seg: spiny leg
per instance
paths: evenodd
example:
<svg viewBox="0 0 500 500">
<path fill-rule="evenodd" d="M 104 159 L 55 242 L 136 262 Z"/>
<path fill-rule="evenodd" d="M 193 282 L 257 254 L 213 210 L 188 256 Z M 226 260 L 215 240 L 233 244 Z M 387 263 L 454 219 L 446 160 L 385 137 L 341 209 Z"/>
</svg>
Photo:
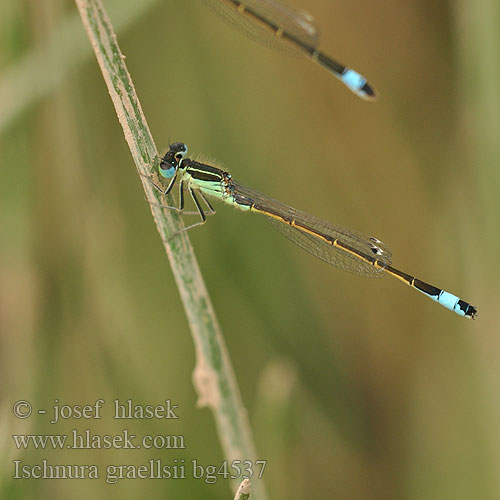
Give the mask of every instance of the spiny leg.
<svg viewBox="0 0 500 500">
<path fill-rule="evenodd" d="M 180 206 L 178 207 L 152 202 L 146 198 L 149 203 L 154 206 L 180 212 L 184 211 L 183 210 L 183 196 L 180 199 Z M 147 176 L 143 175 L 144 177 L 148 178 L 153 185 L 154 185 L 157 190 L 165 196 L 169 194 L 174 184 L 177 174 L 175 174 L 172 180 L 167 188 L 163 190 L 153 182 L 151 178 Z M 184 214 L 189 215 L 197 214 L 199 212 L 184 212 Z M 183 180 L 179 184 L 181 191 L 182 191 Z"/>
<path fill-rule="evenodd" d="M 179 205 L 178 207 L 160 204 L 161 203 L 149 202 L 151 205 L 176 211 L 183 215 L 200 215 L 200 211 L 184 211 L 184 185 L 182 180 L 179 184 Z M 199 193 L 202 199 L 208 208 L 208 212 L 202 212 L 207 216 L 214 215 L 216 212 L 211 204 L 203 194 L 204 193 L 200 192 Z"/>
<path fill-rule="evenodd" d="M 196 207 L 201 218 L 201 221 L 198 222 L 186 227 L 181 229 L 177 234 L 188 230 L 206 223 L 206 216 L 196 195 L 194 191 L 191 187 L 189 187 L 189 191 Z M 200 193 L 201 194 L 203 199 L 206 201 L 202 194 Z M 211 208 L 210 204 L 208 204 L 210 208 Z M 183 204 L 183 199 L 182 202 Z"/>
<path fill-rule="evenodd" d="M 193 189 L 189 187 L 190 194 L 197 209 L 197 212 L 183 212 L 184 205 L 184 201 L 183 190 L 180 191 L 180 207 L 173 207 L 165 206 L 158 204 L 156 205 L 161 207 L 166 208 L 177 210 L 181 215 L 192 214 L 198 214 L 202 220 L 198 222 L 183 228 L 172 235 L 167 239 L 169 240 L 181 233 L 197 226 L 202 225 L 206 223 L 206 216 L 215 214 L 215 211 L 211 205 L 202 193 L 200 192 L 201 197 L 205 202 L 209 208 L 210 212 L 206 215 L 197 197 Z M 179 186 L 183 186 L 183 181 L 181 181 Z"/>
<path fill-rule="evenodd" d="M 198 211 L 194 212 L 184 212 L 184 206 L 183 185 L 184 181 L 182 179 L 179 183 L 179 206 L 177 207 L 173 206 L 165 205 L 158 203 L 150 202 L 152 205 L 171 210 L 179 212 L 184 215 L 195 215 L 199 213 Z M 161 190 L 162 194 L 167 194 L 171 190 L 173 186 L 172 180 L 169 185 L 165 191 L 165 193 Z M 175 178 L 176 174 L 173 176 L 175 180 Z"/>
<path fill-rule="evenodd" d="M 179 184 L 179 209 L 182 211 L 184 208 L 184 182 L 182 179 L 181 182 Z"/>
<path fill-rule="evenodd" d="M 213 207 L 212 205 L 202 192 L 200 191 L 199 193 L 202 199 L 205 203 L 209 210 L 209 212 L 205 214 L 208 215 L 212 215 L 216 213 L 216 211 Z"/>
<path fill-rule="evenodd" d="M 177 171 L 178 169 L 176 168 L 175 172 L 166 189 L 164 190 L 156 184 L 150 176 L 144 174 L 140 174 L 141 176 L 146 178 L 157 190 L 165 196 L 169 194 L 175 183 L 177 176 Z"/>
</svg>

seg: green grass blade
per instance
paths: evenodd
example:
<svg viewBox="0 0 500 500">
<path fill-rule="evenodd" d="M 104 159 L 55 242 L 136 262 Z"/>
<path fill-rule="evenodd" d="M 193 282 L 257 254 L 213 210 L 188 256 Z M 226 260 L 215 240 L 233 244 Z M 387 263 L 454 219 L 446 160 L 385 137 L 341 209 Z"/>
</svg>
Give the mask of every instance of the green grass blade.
<svg viewBox="0 0 500 500">
<path fill-rule="evenodd" d="M 159 206 L 151 205 L 152 213 L 166 250 L 185 310 L 194 340 L 197 360 L 193 378 L 199 397 L 200 405 L 209 406 L 214 413 L 219 437 L 227 460 L 255 460 L 256 453 L 240 395 L 220 329 L 186 231 L 172 238 L 183 226 L 178 213 L 163 210 Z M 84 26 L 95 53 L 135 163 L 140 174 L 150 176 L 158 163 L 158 154 L 117 41 L 115 32 L 100 0 L 76 0 Z M 160 194 L 145 177 L 141 177 L 149 203 L 161 203 Z M 266 499 L 262 481 L 254 480 L 254 498 Z"/>
</svg>

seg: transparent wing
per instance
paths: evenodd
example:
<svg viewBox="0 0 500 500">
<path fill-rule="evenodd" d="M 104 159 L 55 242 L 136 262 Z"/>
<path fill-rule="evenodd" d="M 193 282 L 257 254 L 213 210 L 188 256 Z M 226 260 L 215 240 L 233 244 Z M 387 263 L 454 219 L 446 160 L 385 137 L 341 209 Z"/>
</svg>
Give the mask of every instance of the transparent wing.
<svg viewBox="0 0 500 500">
<path fill-rule="evenodd" d="M 360 275 L 368 277 L 380 277 L 384 275 L 384 271 L 375 267 L 358 256 L 334 245 L 311 233 L 318 233 L 331 241 L 335 240 L 369 260 L 375 259 L 385 266 L 390 266 L 392 253 L 388 246 L 376 238 L 333 224 L 274 200 L 256 191 L 234 183 L 234 191 L 233 195 L 236 202 L 245 205 L 254 205 L 254 209 L 261 210 L 278 230 L 285 236 L 300 247 L 320 259 L 338 268 Z M 303 227 L 302 229 L 276 219 L 273 215 L 277 216 Z"/>
<path fill-rule="evenodd" d="M 312 15 L 305 11 L 296 9 L 285 4 L 274 0 L 245 0 L 244 3 L 247 8 L 273 24 L 293 35 L 304 44 L 316 47 L 319 42 L 319 32 Z M 229 0 L 220 0 L 226 3 Z"/>
<path fill-rule="evenodd" d="M 298 54 L 302 53 L 299 47 L 291 43 L 285 38 L 276 36 L 275 32 L 276 26 L 294 37 L 303 45 L 316 48 L 319 42 L 319 33 L 311 15 L 304 11 L 295 9 L 272 0 L 246 0 L 242 1 L 224 0 L 202 0 L 208 7 L 230 25 L 250 38 L 275 50 L 292 54 Z M 242 12 L 237 10 L 241 2 L 247 10 Z"/>
</svg>

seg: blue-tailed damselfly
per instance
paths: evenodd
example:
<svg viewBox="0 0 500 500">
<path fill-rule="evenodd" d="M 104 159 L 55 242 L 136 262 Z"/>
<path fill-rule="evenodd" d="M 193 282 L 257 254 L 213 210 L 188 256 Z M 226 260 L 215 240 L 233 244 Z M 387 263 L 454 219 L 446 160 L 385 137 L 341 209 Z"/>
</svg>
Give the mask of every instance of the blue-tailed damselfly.
<svg viewBox="0 0 500 500">
<path fill-rule="evenodd" d="M 284 51 L 302 54 L 314 61 L 338 78 L 353 92 L 363 99 L 372 100 L 377 96 L 374 89 L 362 75 L 338 62 L 318 50 L 319 40 L 319 33 L 312 16 L 305 11 L 296 9 L 275 0 L 204 0 L 204 2 L 225 20 L 250 37 L 271 47 Z"/>
<path fill-rule="evenodd" d="M 164 206 L 166 208 L 182 211 L 184 207 L 184 187 L 188 190 L 202 220 L 186 229 L 202 224 L 206 221 L 206 215 L 198 197 L 198 194 L 212 214 L 215 211 L 206 196 L 212 197 L 241 210 L 263 214 L 288 238 L 309 253 L 334 266 L 366 277 L 380 277 L 387 274 L 396 278 L 461 316 L 472 319 L 477 315 L 477 308 L 454 295 L 392 267 L 391 254 L 389 247 L 376 238 L 333 224 L 288 206 L 254 190 L 243 186 L 233 180 L 231 174 L 216 167 L 186 157 L 187 145 L 179 142 L 170 145 L 169 150 L 160 162 L 160 175 L 169 180 L 168 186 L 164 191 L 154 183 L 155 187 L 165 195 L 171 191 L 177 179 L 179 180 L 179 207 Z"/>
</svg>

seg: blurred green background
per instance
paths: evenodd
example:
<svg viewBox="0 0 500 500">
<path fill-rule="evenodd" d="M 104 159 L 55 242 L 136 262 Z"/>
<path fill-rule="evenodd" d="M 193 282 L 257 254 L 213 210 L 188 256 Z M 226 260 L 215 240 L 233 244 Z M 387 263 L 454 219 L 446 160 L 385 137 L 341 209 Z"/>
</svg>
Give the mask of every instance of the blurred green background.
<svg viewBox="0 0 500 500">
<path fill-rule="evenodd" d="M 392 279 L 362 279 L 329 267 L 282 239 L 264 219 L 217 205 L 218 215 L 190 235 L 225 337 L 261 458 L 269 461 L 264 475 L 271 498 L 412 499 L 500 499 L 499 233 L 500 155 L 500 6 L 496 0 L 465 1 L 315 0 L 294 3 L 313 14 L 322 33 L 321 49 L 365 74 L 382 95 L 375 105 L 359 100 L 326 72 L 306 60 L 286 56 L 260 46 L 233 30 L 195 0 L 110 1 L 106 3 L 152 133 L 163 151 L 172 141 L 185 141 L 192 152 L 219 159 L 238 181 L 302 210 L 376 236 L 392 246 L 395 266 L 460 296 L 479 307 L 479 318 L 474 322 L 462 319 Z M 197 408 L 191 378 L 195 354 L 183 309 L 135 169 L 103 80 L 71 1 L 3 0 L 0 24 L 0 193 L 1 467 L 0 498 L 232 498 L 228 480 L 207 484 L 201 480 L 123 480 L 112 486 L 103 480 L 55 480 L 13 479 L 15 460 L 37 465 L 44 459 L 53 464 L 143 464 L 152 459 L 220 464 L 223 458 L 210 411 Z M 56 399 L 65 404 L 91 404 L 105 398 L 108 411 L 114 398 L 155 405 L 167 399 L 178 405 L 179 420 L 70 420 L 53 425 L 46 416 L 14 419 L 11 406 L 21 398 L 49 411 Z M 185 450 L 18 450 L 11 434 L 64 434 L 75 428 L 101 434 L 183 434 Z"/>
</svg>

